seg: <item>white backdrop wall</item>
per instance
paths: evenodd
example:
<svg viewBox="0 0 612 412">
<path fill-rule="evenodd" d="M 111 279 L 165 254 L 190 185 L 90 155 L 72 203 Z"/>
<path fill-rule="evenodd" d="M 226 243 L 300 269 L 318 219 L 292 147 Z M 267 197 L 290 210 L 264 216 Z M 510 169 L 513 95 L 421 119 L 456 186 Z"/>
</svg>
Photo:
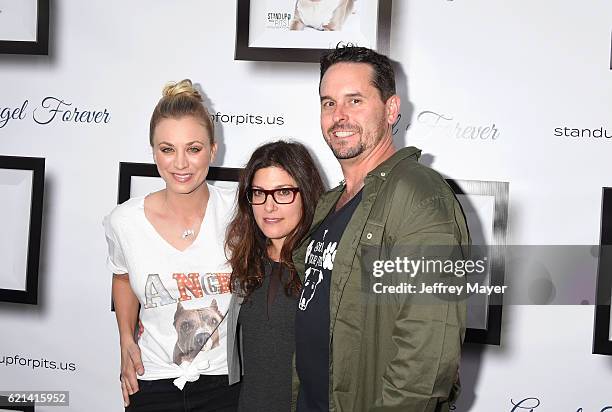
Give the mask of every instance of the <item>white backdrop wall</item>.
<svg viewBox="0 0 612 412">
<path fill-rule="evenodd" d="M 114 315 L 109 309 L 111 277 L 104 265 L 106 248 L 100 219 L 116 205 L 119 162 L 151 162 L 147 133 L 150 114 L 165 82 L 188 77 L 200 84 L 214 113 L 230 115 L 253 114 L 276 120 L 274 125 L 216 123 L 222 147 L 216 165 L 241 167 L 255 147 L 273 138 L 290 137 L 306 144 L 316 156 L 331 185 L 342 178 L 339 167 L 323 141 L 318 124 L 318 65 L 309 63 L 254 63 L 234 60 L 235 1 L 182 1 L 54 0 L 51 6 L 50 56 L 0 56 L 0 107 L 19 108 L 27 101 L 24 119 L 9 120 L 0 130 L 0 155 L 46 157 L 45 203 L 38 306 L 0 303 L 0 360 L 15 356 L 48 361 L 46 369 L 0 363 L 0 390 L 70 390 L 71 407 L 59 410 L 102 412 L 121 410 L 118 340 Z M 612 137 L 612 72 L 610 68 L 610 33 L 612 26 L 612 2 L 601 0 L 514 0 L 394 0 L 391 28 L 391 58 L 399 63 L 400 93 L 404 102 L 396 143 L 423 148 L 424 161 L 445 175 L 456 179 L 510 181 L 508 244 L 597 244 L 599 238 L 601 187 L 612 185 L 610 163 L 612 140 L 555 136 L 555 128 L 604 128 Z M 540 406 L 525 401 L 517 411 L 599 411 L 612 403 L 609 386 L 612 375 L 612 358 L 591 354 L 594 306 L 514 306 L 505 308 L 501 347 L 466 346 L 461 372 L 464 389 L 457 411 L 510 411 L 520 399 L 538 397 Z M 99 123 L 79 123 L 52 117 L 42 103 L 48 96 L 72 104 L 64 109 L 94 110 L 109 114 Z M 489 126 L 498 131 L 487 139 L 470 139 L 473 128 Z"/>
</svg>

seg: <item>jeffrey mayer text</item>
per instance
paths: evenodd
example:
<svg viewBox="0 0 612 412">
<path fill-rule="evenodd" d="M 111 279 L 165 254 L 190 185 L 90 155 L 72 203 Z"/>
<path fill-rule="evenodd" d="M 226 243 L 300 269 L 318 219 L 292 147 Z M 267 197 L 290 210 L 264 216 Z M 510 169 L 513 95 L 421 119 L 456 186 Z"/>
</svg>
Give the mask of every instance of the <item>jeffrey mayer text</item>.
<svg viewBox="0 0 612 412">
<path fill-rule="evenodd" d="M 373 292 L 379 294 L 394 293 L 407 294 L 421 294 L 444 295 L 454 295 L 461 296 L 464 290 L 466 294 L 482 294 L 486 295 L 497 294 L 503 294 L 508 286 L 489 286 L 476 283 L 468 283 L 465 285 L 446 285 L 441 282 L 430 284 L 423 282 L 419 285 L 404 282 L 397 285 L 384 285 L 381 283 L 373 283 Z"/>
</svg>

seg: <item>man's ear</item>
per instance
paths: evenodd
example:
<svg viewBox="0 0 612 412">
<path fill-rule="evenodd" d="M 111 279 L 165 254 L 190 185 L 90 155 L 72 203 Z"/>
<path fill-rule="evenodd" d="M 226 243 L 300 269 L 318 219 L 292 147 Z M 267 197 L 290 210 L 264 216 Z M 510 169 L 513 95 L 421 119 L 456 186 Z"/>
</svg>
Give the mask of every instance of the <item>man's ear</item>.
<svg viewBox="0 0 612 412">
<path fill-rule="evenodd" d="M 389 124 L 394 124 L 397 120 L 398 116 L 400 113 L 400 103 L 401 103 L 399 95 L 394 95 L 389 97 L 385 104 L 386 110 L 386 119 Z"/>
</svg>

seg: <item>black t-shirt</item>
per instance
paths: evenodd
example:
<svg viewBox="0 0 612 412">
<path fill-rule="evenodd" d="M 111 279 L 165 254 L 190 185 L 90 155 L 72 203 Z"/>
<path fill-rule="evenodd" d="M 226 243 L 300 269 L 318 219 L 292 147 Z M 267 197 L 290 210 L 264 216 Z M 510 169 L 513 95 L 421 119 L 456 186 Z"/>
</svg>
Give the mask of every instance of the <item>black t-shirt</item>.
<svg viewBox="0 0 612 412">
<path fill-rule="evenodd" d="M 338 244 L 356 208 L 361 200 L 361 191 L 339 210 L 330 213 L 312 235 L 306 252 L 305 275 L 302 291 L 299 298 L 295 324 L 296 354 L 296 367 L 300 382 L 297 412 L 329 411 L 329 358 L 330 344 L 329 327 L 330 323 L 329 294 L 333 265 Z"/>
</svg>

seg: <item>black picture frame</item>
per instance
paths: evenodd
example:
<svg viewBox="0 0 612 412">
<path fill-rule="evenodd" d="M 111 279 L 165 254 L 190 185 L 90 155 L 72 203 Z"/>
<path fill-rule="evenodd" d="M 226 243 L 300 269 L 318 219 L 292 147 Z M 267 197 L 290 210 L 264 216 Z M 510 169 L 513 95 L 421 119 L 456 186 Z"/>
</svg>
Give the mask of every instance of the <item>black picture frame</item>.
<svg viewBox="0 0 612 412">
<path fill-rule="evenodd" d="M 0 288 L 0 302 L 6 302 L 36 305 L 38 302 L 38 287 L 43 211 L 44 183 L 45 175 L 45 159 L 33 157 L 0 156 L 0 172 L 3 170 L 23 170 L 32 172 L 30 196 L 29 225 L 27 229 L 28 233 L 26 267 L 24 275 L 25 279 L 25 290 L 16 289 Z M 3 199 L 3 202 L 8 200 Z"/>
<path fill-rule="evenodd" d="M 0 396 L 0 409 L 4 410 L 24 412 L 35 412 L 35 404 L 30 402 L 18 403 L 13 403 L 9 402 L 9 398 L 5 396 Z"/>
<path fill-rule="evenodd" d="M 612 286 L 612 187 L 602 187 L 601 221 L 599 255 L 597 280 L 592 353 L 603 355 L 612 355 L 612 341 L 610 337 L 611 304 Z"/>
<path fill-rule="evenodd" d="M 156 164 L 146 163 L 120 162 L 119 168 L 118 191 L 117 205 L 126 201 L 131 197 L 132 181 L 132 177 L 143 177 L 160 178 Z M 210 166 L 206 179 L 208 181 L 215 181 L 238 182 L 242 168 L 231 168 Z M 114 311 L 114 307 L 111 296 L 111 311 Z"/>
<path fill-rule="evenodd" d="M 38 55 L 47 55 L 49 48 L 49 4 L 50 0 L 37 0 L 37 13 L 36 20 L 37 24 L 36 33 L 37 31 L 36 40 L 32 41 L 17 41 L 4 39 L 0 39 L 0 54 L 15 54 Z"/>
<path fill-rule="evenodd" d="M 236 27 L 235 60 L 260 61 L 293 62 L 319 62 L 320 57 L 328 49 L 312 48 L 284 48 L 262 47 L 253 47 L 249 46 L 249 36 L 251 0 L 237 0 Z M 378 11 L 376 45 L 375 49 L 382 54 L 388 55 L 390 48 L 390 30 L 392 7 L 392 0 L 378 0 Z"/>
<path fill-rule="evenodd" d="M 133 177 L 160 177 L 156 164 L 146 163 L 120 162 L 119 170 L 118 197 L 117 203 L 120 204 L 131 198 L 132 180 Z M 206 179 L 208 181 L 219 181 L 238 182 L 242 168 L 231 168 L 210 166 Z"/>
<path fill-rule="evenodd" d="M 489 286 L 503 286 L 505 278 L 505 252 L 508 217 L 509 182 L 460 180 L 446 179 L 456 195 L 465 195 L 468 199 L 470 195 L 492 196 L 494 200 L 493 222 L 486 222 L 492 225 L 493 245 L 487 245 L 490 264 L 489 281 Z M 494 345 L 501 345 L 501 337 L 503 298 L 502 294 L 492 294 L 487 298 L 486 311 L 486 328 L 476 328 L 468 327 L 466 331 L 465 342 L 470 343 Z M 466 205 L 461 204 L 465 211 Z M 473 226 L 470 231 L 474 230 Z"/>
</svg>

